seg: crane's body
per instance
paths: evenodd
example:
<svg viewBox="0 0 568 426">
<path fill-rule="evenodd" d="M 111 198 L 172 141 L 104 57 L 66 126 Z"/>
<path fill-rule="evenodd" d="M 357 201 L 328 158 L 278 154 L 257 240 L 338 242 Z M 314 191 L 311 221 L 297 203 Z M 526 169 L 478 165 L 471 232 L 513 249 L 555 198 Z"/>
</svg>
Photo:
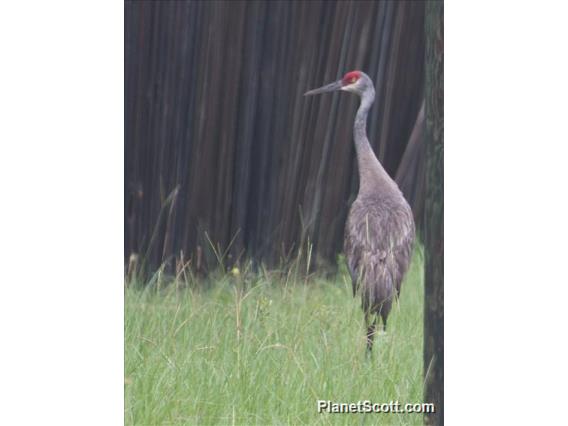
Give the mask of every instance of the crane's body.
<svg viewBox="0 0 568 426">
<path fill-rule="evenodd" d="M 415 229 L 412 212 L 398 187 L 385 170 L 375 155 L 367 138 L 366 127 L 368 112 L 374 101 L 375 93 L 373 83 L 367 75 L 359 71 L 348 72 L 341 80 L 318 89 L 307 92 L 306 96 L 338 90 L 349 91 L 360 95 L 361 102 L 355 118 L 353 136 L 357 157 L 359 176 L 359 189 L 357 197 L 351 206 L 345 227 L 344 248 L 353 288 L 353 297 L 359 291 L 361 295 L 362 306 L 367 327 L 367 348 L 371 352 L 375 330 L 377 316 L 381 316 L 385 328 L 394 298 L 399 296 L 403 277 L 409 266 L 415 234 Z"/>
</svg>

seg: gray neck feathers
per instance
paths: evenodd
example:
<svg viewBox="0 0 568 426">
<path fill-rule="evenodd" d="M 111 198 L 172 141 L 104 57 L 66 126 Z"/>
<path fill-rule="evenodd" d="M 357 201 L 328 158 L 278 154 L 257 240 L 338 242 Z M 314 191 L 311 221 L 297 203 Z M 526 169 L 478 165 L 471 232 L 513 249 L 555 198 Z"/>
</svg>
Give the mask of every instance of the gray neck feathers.
<svg viewBox="0 0 568 426">
<path fill-rule="evenodd" d="M 364 91 L 361 97 L 361 103 L 356 115 L 354 126 L 354 139 L 357 156 L 360 182 L 359 194 L 366 195 L 376 194 L 383 192 L 386 187 L 398 189 L 395 183 L 388 175 L 376 157 L 367 138 L 366 127 L 368 112 L 374 101 L 374 89 Z"/>
</svg>

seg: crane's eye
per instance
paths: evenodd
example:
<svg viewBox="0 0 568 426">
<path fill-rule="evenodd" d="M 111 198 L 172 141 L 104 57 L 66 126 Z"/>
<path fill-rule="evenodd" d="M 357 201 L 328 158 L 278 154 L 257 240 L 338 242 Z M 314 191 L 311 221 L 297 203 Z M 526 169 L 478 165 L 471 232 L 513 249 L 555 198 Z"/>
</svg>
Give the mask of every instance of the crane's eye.
<svg viewBox="0 0 568 426">
<path fill-rule="evenodd" d="M 357 78 L 356 77 L 352 77 L 350 81 L 352 84 L 356 82 L 357 80 Z"/>
</svg>

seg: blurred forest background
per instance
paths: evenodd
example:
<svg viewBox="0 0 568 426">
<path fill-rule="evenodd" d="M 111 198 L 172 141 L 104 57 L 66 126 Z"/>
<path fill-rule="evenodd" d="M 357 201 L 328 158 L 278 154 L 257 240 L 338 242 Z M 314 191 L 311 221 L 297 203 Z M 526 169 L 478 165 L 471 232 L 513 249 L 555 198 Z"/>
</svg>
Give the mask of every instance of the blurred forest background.
<svg viewBox="0 0 568 426">
<path fill-rule="evenodd" d="M 274 266 L 295 256 L 300 247 L 310 246 L 313 264 L 333 264 L 343 245 L 343 230 L 350 203 L 356 195 L 358 180 L 352 137 L 353 121 L 358 102 L 356 96 L 344 93 L 310 98 L 302 97 L 305 91 L 339 79 L 347 70 L 362 69 L 375 81 L 377 97 L 369 116 L 368 137 L 384 167 L 397 181 L 413 209 L 420 234 L 423 226 L 424 196 L 424 66 L 425 42 L 424 25 L 425 3 L 421 1 L 322 1 L 126 1 L 125 13 L 125 262 L 134 254 L 143 258 L 149 268 L 189 261 L 194 268 L 202 270 L 218 265 L 211 246 L 227 254 L 227 265 L 248 258 Z"/>
</svg>

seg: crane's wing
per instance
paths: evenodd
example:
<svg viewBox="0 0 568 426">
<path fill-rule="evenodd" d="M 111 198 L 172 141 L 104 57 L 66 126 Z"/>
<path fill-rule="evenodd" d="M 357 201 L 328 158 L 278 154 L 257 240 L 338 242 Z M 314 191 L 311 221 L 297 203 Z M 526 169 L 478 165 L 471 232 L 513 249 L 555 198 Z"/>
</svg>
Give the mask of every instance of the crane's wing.
<svg viewBox="0 0 568 426">
<path fill-rule="evenodd" d="M 399 295 L 403 276 L 409 266 L 415 232 L 412 214 L 408 206 L 394 206 L 387 204 L 355 202 L 352 207 L 346 223 L 344 242 L 344 247 L 348 267 L 352 281 L 353 295 L 355 295 L 363 275 L 372 272 L 375 279 L 384 279 L 389 281 L 389 285 L 394 284 Z"/>
</svg>

